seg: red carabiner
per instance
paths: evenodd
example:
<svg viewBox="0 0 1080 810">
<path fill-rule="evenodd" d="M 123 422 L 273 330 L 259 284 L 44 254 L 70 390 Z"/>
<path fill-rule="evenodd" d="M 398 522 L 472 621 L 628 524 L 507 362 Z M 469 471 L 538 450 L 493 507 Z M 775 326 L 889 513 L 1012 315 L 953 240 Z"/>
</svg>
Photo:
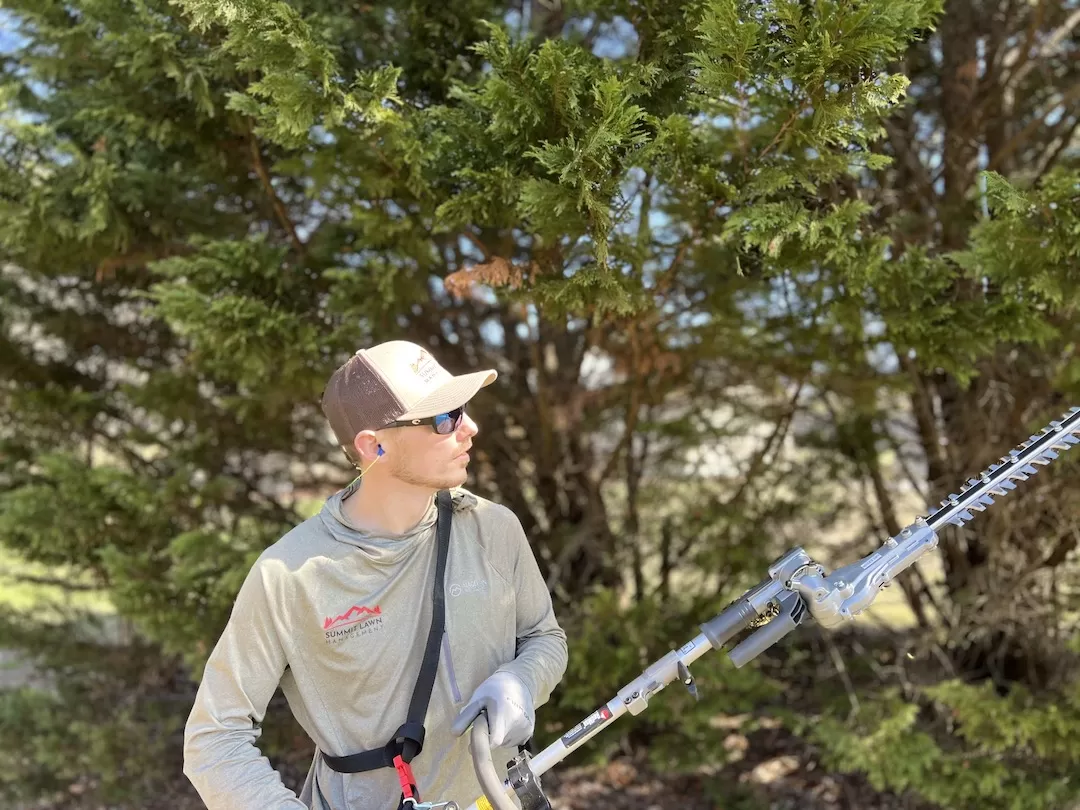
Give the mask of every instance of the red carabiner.
<svg viewBox="0 0 1080 810">
<path fill-rule="evenodd" d="M 418 795 L 415 795 L 416 789 L 416 784 L 410 764 L 404 761 L 400 755 L 394 757 L 393 761 L 402 789 L 403 798 L 418 800 Z"/>
</svg>

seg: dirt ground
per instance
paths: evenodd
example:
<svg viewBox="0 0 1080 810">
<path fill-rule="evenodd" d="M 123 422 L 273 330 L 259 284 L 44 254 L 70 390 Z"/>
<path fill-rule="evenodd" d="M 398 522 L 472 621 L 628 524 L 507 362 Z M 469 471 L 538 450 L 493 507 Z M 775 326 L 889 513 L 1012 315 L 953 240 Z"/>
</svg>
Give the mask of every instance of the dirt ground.
<svg viewBox="0 0 1080 810">
<path fill-rule="evenodd" d="M 806 744 L 778 726 L 756 730 L 748 737 L 733 731 L 725 738 L 725 748 L 741 758 L 716 771 L 699 773 L 689 778 L 657 774 L 622 758 L 599 768 L 556 769 L 542 778 L 543 786 L 556 810 L 755 810 L 934 810 L 933 806 L 910 797 L 878 792 L 861 776 L 832 773 L 822 767 Z"/>
</svg>

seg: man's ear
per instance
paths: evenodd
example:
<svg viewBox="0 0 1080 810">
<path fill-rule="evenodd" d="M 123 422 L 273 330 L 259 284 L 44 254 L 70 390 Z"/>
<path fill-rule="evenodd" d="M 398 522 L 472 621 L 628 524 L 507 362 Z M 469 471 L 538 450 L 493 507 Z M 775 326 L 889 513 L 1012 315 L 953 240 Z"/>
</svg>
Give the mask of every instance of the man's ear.
<svg viewBox="0 0 1080 810">
<path fill-rule="evenodd" d="M 354 438 L 353 444 L 354 448 L 364 462 L 370 463 L 377 458 L 379 442 L 374 432 L 370 430 L 365 430 L 357 434 Z"/>
</svg>

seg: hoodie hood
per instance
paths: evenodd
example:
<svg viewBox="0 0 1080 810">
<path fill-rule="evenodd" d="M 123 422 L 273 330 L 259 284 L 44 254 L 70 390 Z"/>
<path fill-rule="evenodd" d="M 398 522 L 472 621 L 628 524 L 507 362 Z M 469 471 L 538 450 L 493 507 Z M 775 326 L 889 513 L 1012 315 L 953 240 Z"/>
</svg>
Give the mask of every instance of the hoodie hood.
<svg viewBox="0 0 1080 810">
<path fill-rule="evenodd" d="M 320 520 L 329 533 L 338 541 L 355 547 L 374 564 L 389 565 L 400 561 L 425 543 L 434 541 L 438 512 L 436 500 L 433 495 L 425 513 L 415 525 L 401 533 L 373 532 L 359 527 L 350 521 L 343 509 L 345 500 L 357 492 L 363 482 L 358 478 L 347 487 L 336 492 L 327 499 L 319 513 Z M 478 502 L 476 495 L 461 487 L 450 489 L 454 514 L 475 508 Z"/>
</svg>

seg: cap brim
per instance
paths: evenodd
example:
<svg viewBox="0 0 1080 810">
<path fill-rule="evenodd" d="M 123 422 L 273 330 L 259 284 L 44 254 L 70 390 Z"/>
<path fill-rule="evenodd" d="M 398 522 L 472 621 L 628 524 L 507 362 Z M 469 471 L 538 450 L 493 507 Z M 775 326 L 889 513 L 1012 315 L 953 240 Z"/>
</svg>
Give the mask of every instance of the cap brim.
<svg viewBox="0 0 1080 810">
<path fill-rule="evenodd" d="M 494 369 L 457 376 L 455 377 L 418 402 L 404 414 L 398 417 L 399 421 L 431 417 L 452 410 L 465 404 L 482 388 L 494 382 L 498 375 Z"/>
</svg>

